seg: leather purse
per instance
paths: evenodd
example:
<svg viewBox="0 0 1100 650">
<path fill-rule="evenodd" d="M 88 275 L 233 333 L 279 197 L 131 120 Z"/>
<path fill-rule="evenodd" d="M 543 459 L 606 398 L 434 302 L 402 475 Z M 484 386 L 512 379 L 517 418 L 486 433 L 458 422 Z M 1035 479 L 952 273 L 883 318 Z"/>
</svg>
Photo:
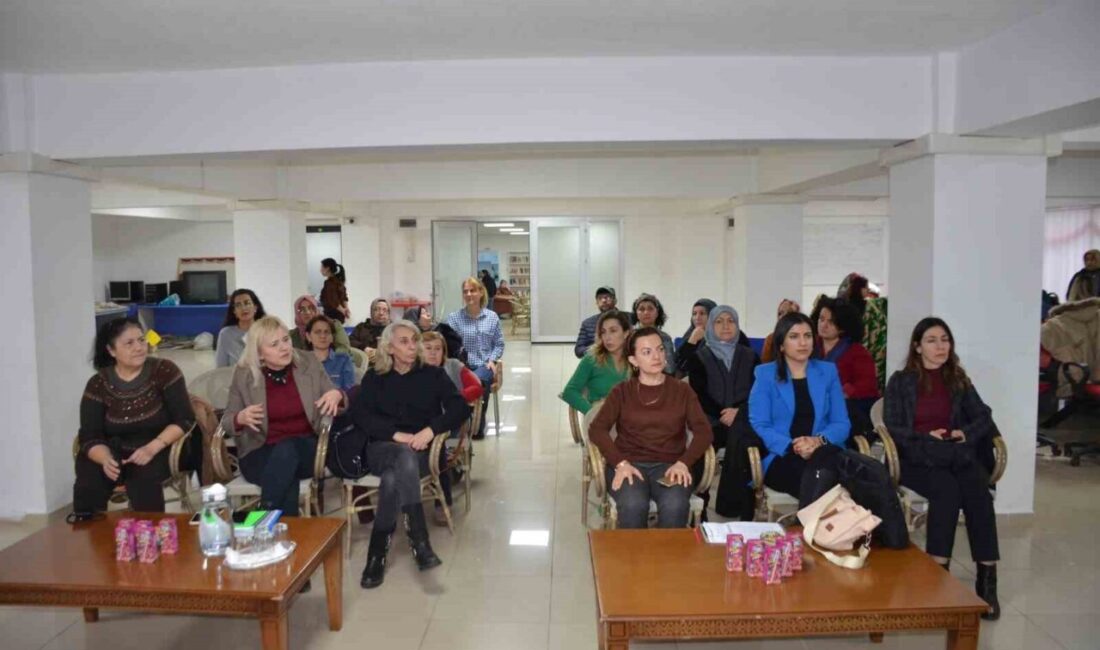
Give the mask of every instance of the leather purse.
<svg viewBox="0 0 1100 650">
<path fill-rule="evenodd" d="M 844 486 L 836 485 L 813 503 L 798 511 L 798 518 L 803 526 L 803 537 L 806 544 L 823 555 L 832 563 L 845 568 L 857 569 L 863 566 L 869 553 L 872 531 L 881 523 L 881 519 L 855 502 Z M 851 551 L 858 544 L 857 554 L 840 555 L 837 553 Z"/>
</svg>

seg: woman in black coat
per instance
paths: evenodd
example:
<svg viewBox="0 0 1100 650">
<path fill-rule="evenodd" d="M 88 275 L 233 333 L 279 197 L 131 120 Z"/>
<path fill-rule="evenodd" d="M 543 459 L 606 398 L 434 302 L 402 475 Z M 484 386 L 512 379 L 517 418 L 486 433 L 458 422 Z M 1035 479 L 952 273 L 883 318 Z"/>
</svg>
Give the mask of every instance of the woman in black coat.
<svg viewBox="0 0 1100 650">
<path fill-rule="evenodd" d="M 999 559 L 998 539 L 992 497 L 989 490 L 989 471 L 982 461 L 984 449 L 990 445 L 996 432 L 989 407 L 984 403 L 960 364 L 954 348 L 954 338 L 948 325 L 939 318 L 929 317 L 920 321 L 913 330 L 906 367 L 891 377 L 886 387 L 884 422 L 897 444 L 901 462 L 901 483 L 927 498 L 929 503 L 926 551 L 947 570 L 951 558 L 960 508 L 964 514 L 971 553 L 977 567 L 976 591 L 992 608 L 983 618 L 994 620 L 999 617 L 1000 609 L 996 591 L 996 563 Z"/>
</svg>

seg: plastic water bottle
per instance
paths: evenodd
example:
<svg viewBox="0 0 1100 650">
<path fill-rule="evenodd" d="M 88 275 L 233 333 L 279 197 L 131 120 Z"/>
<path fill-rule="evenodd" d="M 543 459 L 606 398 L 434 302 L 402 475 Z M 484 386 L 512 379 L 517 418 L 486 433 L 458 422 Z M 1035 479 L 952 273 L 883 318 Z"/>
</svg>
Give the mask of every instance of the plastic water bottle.
<svg viewBox="0 0 1100 650">
<path fill-rule="evenodd" d="M 232 515 L 227 499 L 227 492 L 225 486 L 218 484 L 214 484 L 202 489 L 203 510 L 200 516 L 199 529 L 200 547 L 204 556 L 209 557 L 223 556 L 231 541 L 232 526 L 230 522 Z"/>
</svg>

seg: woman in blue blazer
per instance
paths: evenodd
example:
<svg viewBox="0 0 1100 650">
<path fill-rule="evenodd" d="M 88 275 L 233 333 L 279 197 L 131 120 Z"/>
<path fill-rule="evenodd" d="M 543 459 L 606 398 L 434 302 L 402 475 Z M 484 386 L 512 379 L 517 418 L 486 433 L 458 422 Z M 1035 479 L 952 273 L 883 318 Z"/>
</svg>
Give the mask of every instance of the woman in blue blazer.
<svg viewBox="0 0 1100 650">
<path fill-rule="evenodd" d="M 800 508 L 811 503 L 837 483 L 836 455 L 849 437 L 850 425 L 843 392 L 836 367 L 833 363 L 811 359 L 814 348 L 814 334 L 811 320 L 801 312 L 786 315 L 777 322 L 773 335 L 777 347 L 776 361 L 757 366 L 748 404 L 750 423 L 763 442 L 768 453 L 763 460 L 765 484 L 771 488 L 799 498 Z"/>
</svg>

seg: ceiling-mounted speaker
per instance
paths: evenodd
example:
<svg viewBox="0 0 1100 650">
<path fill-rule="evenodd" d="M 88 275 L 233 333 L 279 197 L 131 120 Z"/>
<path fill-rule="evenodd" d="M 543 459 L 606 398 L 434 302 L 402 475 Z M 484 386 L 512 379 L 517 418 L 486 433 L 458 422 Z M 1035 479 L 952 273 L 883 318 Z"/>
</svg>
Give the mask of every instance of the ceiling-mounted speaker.
<svg viewBox="0 0 1100 650">
<path fill-rule="evenodd" d="M 414 218 L 403 218 L 399 220 L 399 228 L 408 228 L 415 229 L 417 226 L 417 220 Z"/>
</svg>

